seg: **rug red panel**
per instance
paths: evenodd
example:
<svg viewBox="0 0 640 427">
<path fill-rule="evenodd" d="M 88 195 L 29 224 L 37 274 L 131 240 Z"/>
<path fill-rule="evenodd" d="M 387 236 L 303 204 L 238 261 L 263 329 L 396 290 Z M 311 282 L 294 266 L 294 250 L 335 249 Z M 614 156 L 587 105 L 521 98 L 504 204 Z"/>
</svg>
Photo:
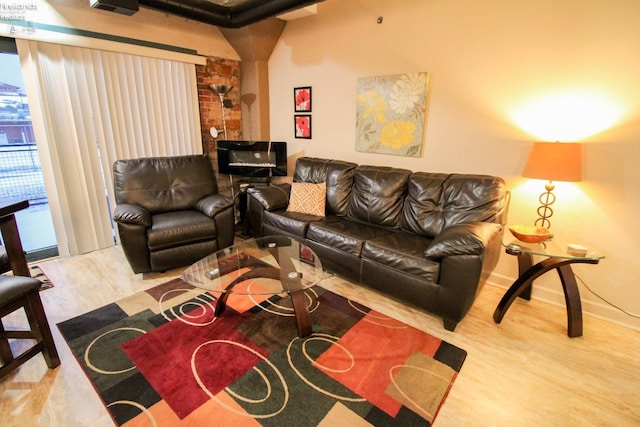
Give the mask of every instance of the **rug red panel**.
<svg viewBox="0 0 640 427">
<path fill-rule="evenodd" d="M 134 363 L 149 382 L 181 419 L 185 417 L 210 399 L 209 393 L 215 395 L 243 375 L 248 370 L 257 364 L 261 359 L 247 351 L 243 351 L 236 345 L 227 345 L 226 341 L 237 342 L 267 357 L 268 353 L 233 330 L 243 317 L 229 310 L 212 324 L 199 327 L 195 327 L 179 320 L 174 320 L 124 344 L 122 349 Z"/>
</svg>

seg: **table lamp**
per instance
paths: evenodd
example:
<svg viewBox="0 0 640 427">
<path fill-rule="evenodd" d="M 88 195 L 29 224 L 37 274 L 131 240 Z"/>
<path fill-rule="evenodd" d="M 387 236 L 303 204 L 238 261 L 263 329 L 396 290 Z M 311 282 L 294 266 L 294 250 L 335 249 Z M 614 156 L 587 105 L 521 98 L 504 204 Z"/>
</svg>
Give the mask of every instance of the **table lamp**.
<svg viewBox="0 0 640 427">
<path fill-rule="evenodd" d="M 535 142 L 530 153 L 522 175 L 529 178 L 549 180 L 543 193 L 539 196 L 540 205 L 537 210 L 539 217 L 535 222 L 536 226 L 551 228 L 550 217 L 554 214 L 551 206 L 557 199 L 553 192 L 555 187 L 552 181 L 561 181 L 576 182 L 582 180 L 582 145 L 577 143 L 543 142 Z"/>
</svg>

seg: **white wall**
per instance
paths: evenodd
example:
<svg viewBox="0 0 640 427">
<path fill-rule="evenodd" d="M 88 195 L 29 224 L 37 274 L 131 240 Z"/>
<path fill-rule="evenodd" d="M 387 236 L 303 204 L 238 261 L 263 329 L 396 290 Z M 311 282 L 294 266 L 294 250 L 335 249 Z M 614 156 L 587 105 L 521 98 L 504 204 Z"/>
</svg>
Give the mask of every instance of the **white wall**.
<svg viewBox="0 0 640 427">
<path fill-rule="evenodd" d="M 289 22 L 269 61 L 272 140 L 288 140 L 290 154 L 346 159 L 363 164 L 382 164 L 422 171 L 484 173 L 504 176 L 513 194 L 509 223 L 533 223 L 544 182 L 520 177 L 532 141 L 561 139 L 584 143 L 584 174 L 582 183 L 557 183 L 552 230 L 601 249 L 607 256 L 599 265 L 576 265 L 574 270 L 598 294 L 628 311 L 640 315 L 639 221 L 635 220 L 640 209 L 640 77 L 640 2 L 636 0 L 482 0 L 348 0 L 328 0 L 318 4 L 318 15 Z M 355 152 L 355 95 L 357 78 L 413 71 L 430 71 L 430 99 L 422 157 L 411 158 Z M 293 87 L 313 86 L 313 138 L 309 140 L 293 138 Z M 617 311 L 581 288 L 584 311 L 639 329 L 640 321 Z M 537 281 L 533 296 L 564 305 L 558 277 L 551 273 Z M 505 287 L 517 277 L 516 258 L 503 254 L 491 282 Z M 539 100 L 554 100 L 542 110 L 542 125 L 528 122 L 519 113 Z M 556 96 L 569 94 L 569 106 Z M 544 126 L 560 119 L 554 128 L 545 130 Z M 382 25 L 375 22 L 379 15 L 384 18 Z"/>
</svg>

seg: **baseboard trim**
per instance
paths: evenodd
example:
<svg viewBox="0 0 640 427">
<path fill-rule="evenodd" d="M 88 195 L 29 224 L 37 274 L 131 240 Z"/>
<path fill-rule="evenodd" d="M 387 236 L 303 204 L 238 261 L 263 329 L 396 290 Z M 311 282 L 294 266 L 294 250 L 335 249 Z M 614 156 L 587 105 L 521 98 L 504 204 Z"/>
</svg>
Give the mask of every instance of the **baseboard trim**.
<svg viewBox="0 0 640 427">
<path fill-rule="evenodd" d="M 629 316 L 615 308 L 603 302 L 588 300 L 583 297 L 586 294 L 591 292 L 579 283 L 579 290 L 581 294 L 581 299 L 583 315 L 590 316 L 621 326 L 634 330 L 640 331 L 640 320 Z M 558 282 L 557 288 L 553 289 L 543 286 L 534 285 L 532 292 L 532 299 L 558 306 L 565 307 L 565 301 L 560 282 Z M 488 279 L 487 284 L 506 290 L 517 278 L 494 273 Z"/>
</svg>

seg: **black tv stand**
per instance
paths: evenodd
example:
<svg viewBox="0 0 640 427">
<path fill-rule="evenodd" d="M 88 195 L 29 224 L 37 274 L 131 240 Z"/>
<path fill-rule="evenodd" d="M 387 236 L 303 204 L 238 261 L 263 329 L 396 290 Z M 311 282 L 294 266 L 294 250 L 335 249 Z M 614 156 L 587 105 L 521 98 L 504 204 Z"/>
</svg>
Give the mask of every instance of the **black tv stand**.
<svg viewBox="0 0 640 427">
<path fill-rule="evenodd" d="M 266 185 L 270 185 L 272 177 L 270 176 L 266 176 L 264 177 L 242 177 L 238 180 L 238 184 L 248 184 L 253 185 L 251 184 Z"/>
<path fill-rule="evenodd" d="M 248 188 L 267 186 L 271 184 L 272 176 L 260 177 L 242 177 L 236 180 L 234 180 L 232 175 L 230 175 L 231 189 L 234 202 L 234 209 L 238 209 L 237 210 L 236 219 L 237 231 L 238 229 L 243 237 L 248 237 L 249 235 L 250 226 L 246 217 L 246 213 L 248 206 L 248 199 L 247 192 Z M 235 206 L 235 200 L 238 200 L 237 208 Z"/>
</svg>

